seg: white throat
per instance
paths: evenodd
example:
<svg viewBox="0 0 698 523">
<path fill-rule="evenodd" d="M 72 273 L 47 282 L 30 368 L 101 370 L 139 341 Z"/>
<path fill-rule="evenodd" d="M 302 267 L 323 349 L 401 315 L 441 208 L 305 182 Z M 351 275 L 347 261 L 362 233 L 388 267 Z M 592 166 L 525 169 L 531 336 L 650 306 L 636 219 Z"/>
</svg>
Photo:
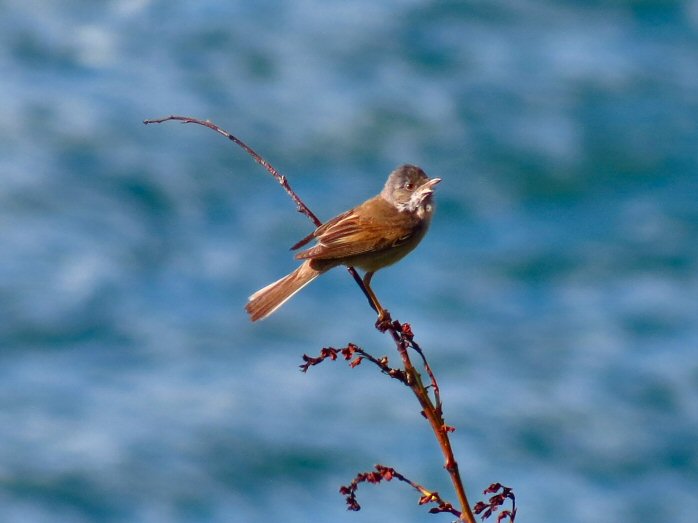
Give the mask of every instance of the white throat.
<svg viewBox="0 0 698 523">
<path fill-rule="evenodd" d="M 408 201 L 404 203 L 400 202 L 396 202 L 396 208 L 401 212 L 416 212 L 419 218 L 423 219 L 430 216 L 433 212 L 432 191 L 424 192 L 417 191 L 413 193 Z"/>
</svg>

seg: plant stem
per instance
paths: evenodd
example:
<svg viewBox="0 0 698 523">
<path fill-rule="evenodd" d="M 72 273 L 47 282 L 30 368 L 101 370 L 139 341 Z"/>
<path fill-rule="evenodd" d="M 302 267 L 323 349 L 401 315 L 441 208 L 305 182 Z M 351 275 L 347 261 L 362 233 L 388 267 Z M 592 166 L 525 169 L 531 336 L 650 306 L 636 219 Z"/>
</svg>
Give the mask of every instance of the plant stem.
<svg viewBox="0 0 698 523">
<path fill-rule="evenodd" d="M 422 382 L 421 377 L 413 365 L 407 351 L 408 343 L 392 325 L 389 330 L 396 344 L 399 353 L 403 360 L 404 368 L 408 381 L 408 385 L 421 405 L 423 413 L 430 425 L 438 442 L 445 460 L 444 466 L 449 474 L 461 508 L 461 520 L 470 523 L 475 523 L 475 517 L 472 513 L 453 452 L 448 434 L 440 409 L 434 406 L 426 388 Z"/>
</svg>

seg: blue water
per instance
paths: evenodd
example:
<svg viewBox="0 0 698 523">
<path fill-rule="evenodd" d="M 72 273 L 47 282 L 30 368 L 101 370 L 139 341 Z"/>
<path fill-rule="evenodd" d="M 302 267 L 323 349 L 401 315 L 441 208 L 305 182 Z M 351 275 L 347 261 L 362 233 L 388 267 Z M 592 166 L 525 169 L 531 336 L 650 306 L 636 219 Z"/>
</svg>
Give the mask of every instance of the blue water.
<svg viewBox="0 0 698 523">
<path fill-rule="evenodd" d="M 408 391 L 365 365 L 326 364 L 305 375 L 297 371 L 301 354 L 353 341 L 375 354 L 396 358 L 389 339 L 372 330 L 373 315 L 350 278 L 340 268 L 322 277 L 265 322 L 250 325 L 243 310 L 247 295 L 295 267 L 288 247 L 312 230 L 274 181 L 243 152 L 207 129 L 173 123 L 144 127 L 141 120 L 176 113 L 211 119 L 243 138 L 283 172 L 316 213 L 326 219 L 376 193 L 393 166 L 411 161 L 444 180 L 438 187 L 438 211 L 427 239 L 409 258 L 373 279 L 378 296 L 397 318 L 411 323 L 438 376 L 463 478 L 473 503 L 493 480 L 515 488 L 521 522 L 664 521 L 694 523 L 698 507 L 698 2 L 455 1 L 255 2 L 134 0 L 53 2 L 5 0 L 0 3 L 0 519 L 8 523 L 161 522 L 451 521 L 447 515 L 430 516 L 406 487 L 392 484 L 360 490 L 361 513 L 348 513 L 337 490 L 358 472 L 384 462 L 454 501 L 434 440 Z"/>
</svg>

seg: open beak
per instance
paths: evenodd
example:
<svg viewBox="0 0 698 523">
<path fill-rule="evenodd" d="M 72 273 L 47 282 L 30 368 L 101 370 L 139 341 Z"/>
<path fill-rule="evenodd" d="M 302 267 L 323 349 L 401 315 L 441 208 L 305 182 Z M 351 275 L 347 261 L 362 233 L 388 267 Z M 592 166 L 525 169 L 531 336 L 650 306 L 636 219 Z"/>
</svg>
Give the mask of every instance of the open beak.
<svg viewBox="0 0 698 523">
<path fill-rule="evenodd" d="M 430 189 L 434 186 L 441 182 L 441 178 L 433 178 L 429 180 L 424 184 L 424 185 L 429 187 Z"/>
<path fill-rule="evenodd" d="M 421 186 L 418 189 L 419 194 L 425 196 L 429 194 L 433 193 L 434 186 L 441 182 L 441 178 L 432 178 L 426 182 Z"/>
</svg>

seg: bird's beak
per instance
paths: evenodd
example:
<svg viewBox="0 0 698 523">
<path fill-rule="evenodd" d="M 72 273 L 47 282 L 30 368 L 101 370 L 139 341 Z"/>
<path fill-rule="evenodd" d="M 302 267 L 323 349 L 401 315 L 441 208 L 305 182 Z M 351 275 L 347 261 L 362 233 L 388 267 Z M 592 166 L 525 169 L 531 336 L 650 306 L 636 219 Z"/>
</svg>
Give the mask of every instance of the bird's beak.
<svg viewBox="0 0 698 523">
<path fill-rule="evenodd" d="M 419 193 L 424 195 L 431 194 L 433 191 L 434 186 L 441 182 L 441 178 L 432 178 L 426 182 L 418 188 Z"/>
<path fill-rule="evenodd" d="M 433 178 L 426 182 L 425 186 L 426 185 L 428 185 L 430 188 L 436 185 L 441 182 L 441 178 Z"/>
</svg>

